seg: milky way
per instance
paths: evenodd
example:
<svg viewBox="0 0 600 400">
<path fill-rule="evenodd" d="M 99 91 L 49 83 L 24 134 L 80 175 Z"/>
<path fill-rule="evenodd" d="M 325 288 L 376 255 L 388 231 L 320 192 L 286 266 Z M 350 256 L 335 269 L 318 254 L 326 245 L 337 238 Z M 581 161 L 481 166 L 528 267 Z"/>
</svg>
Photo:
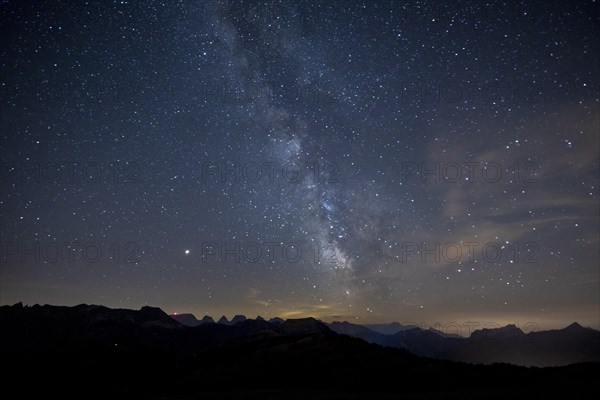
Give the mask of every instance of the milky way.
<svg viewBox="0 0 600 400">
<path fill-rule="evenodd" d="M 220 315 L 306 316 L 374 322 L 398 320 L 422 323 L 480 321 L 561 326 L 574 320 L 599 328 L 599 93 L 598 3 L 588 1 L 504 4 L 499 2 L 341 1 L 183 1 L 155 2 L 77 2 L 61 4 L 0 1 L 1 65 L 1 303 L 96 304 L 134 309 L 148 303 L 170 312 Z"/>
</svg>

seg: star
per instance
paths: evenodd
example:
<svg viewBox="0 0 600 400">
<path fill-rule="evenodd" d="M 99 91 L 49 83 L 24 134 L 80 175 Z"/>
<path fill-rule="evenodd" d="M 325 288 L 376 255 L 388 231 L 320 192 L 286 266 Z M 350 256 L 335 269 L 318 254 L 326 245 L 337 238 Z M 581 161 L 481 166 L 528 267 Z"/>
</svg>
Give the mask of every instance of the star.
<svg viewBox="0 0 600 400">
<path fill-rule="evenodd" d="M 495 9 L 478 2 L 440 2 L 440 8 L 381 1 L 371 7 L 343 1 L 332 19 L 324 1 L 287 2 L 211 2 L 208 13 L 202 1 L 174 2 L 174 7 L 158 7 L 152 2 L 128 2 L 126 9 L 109 2 L 69 2 L 66 11 L 49 12 L 35 2 L 0 1 L 0 26 L 6 26 L 0 53 L 0 266 L 1 288 L 0 305 L 19 302 L 65 304 L 90 302 L 110 292 L 110 306 L 137 308 L 146 303 L 182 312 L 196 310 L 199 299 L 211 300 L 205 312 L 255 314 L 266 303 L 282 314 L 320 303 L 316 317 L 340 315 L 374 321 L 419 318 L 442 321 L 450 315 L 489 316 L 499 300 L 510 297 L 507 321 L 536 314 L 542 305 L 557 312 L 539 317 L 568 324 L 572 314 L 585 315 L 589 326 L 598 326 L 597 312 L 599 176 L 597 66 L 597 3 L 583 0 L 522 9 L 528 1 Z M 482 301 L 469 303 L 471 288 L 481 288 Z M 93 262 L 100 268 L 78 268 Z M 120 276 L 112 267 L 129 271 Z M 46 262 L 53 268 L 36 268 Z"/>
</svg>

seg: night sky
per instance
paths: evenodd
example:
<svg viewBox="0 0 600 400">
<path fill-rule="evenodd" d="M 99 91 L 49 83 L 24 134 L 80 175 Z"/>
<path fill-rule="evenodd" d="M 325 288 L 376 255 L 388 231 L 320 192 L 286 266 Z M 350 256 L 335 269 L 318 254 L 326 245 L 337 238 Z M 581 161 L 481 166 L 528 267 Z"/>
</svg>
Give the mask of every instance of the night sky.
<svg viewBox="0 0 600 400">
<path fill-rule="evenodd" d="M 0 2 L 0 86 L 1 236 L 0 303 L 97 304 L 120 308 L 161 307 L 164 311 L 214 316 L 315 317 L 328 321 L 446 323 L 451 321 L 563 327 L 574 321 L 599 329 L 599 181 L 600 61 L 598 1 L 469 2 L 461 1 L 106 1 L 48 2 L 4 0 Z"/>
</svg>

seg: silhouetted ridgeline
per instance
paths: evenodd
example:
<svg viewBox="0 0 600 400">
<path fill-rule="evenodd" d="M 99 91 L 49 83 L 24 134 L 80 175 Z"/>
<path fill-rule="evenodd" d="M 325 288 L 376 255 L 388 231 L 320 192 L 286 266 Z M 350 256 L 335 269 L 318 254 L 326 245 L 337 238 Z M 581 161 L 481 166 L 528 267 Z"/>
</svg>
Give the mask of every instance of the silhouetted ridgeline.
<svg viewBox="0 0 600 400">
<path fill-rule="evenodd" d="M 468 339 L 455 335 L 447 335 L 433 329 L 425 330 L 415 327 L 397 325 L 395 333 L 385 334 L 370 329 L 365 326 L 344 322 L 335 322 L 327 325 L 336 332 L 360 338 L 368 342 L 387 346 L 407 349 L 414 354 L 429 357 L 472 363 L 507 363 L 526 366 L 560 366 L 583 362 L 600 362 L 600 332 L 590 328 L 584 328 L 575 322 L 564 329 L 525 333 L 512 324 L 502 328 L 475 330 Z"/>
<path fill-rule="evenodd" d="M 145 307 L 138 311 L 114 309 L 90 305 L 71 307 L 41 306 L 25 307 L 18 305 L 0 307 L 0 356 L 8 371 L 3 377 L 4 397 L 16 390 L 21 398 L 47 398 L 51 395 L 82 398 L 231 399 L 243 398 L 272 399 L 391 399 L 403 394 L 402 398 L 479 398 L 494 395 L 498 398 L 534 398 L 546 394 L 583 397 L 600 394 L 594 379 L 600 372 L 599 363 L 588 363 L 555 368 L 527 368 L 503 364 L 473 365 L 419 357 L 399 348 L 388 348 L 346 335 L 337 334 L 325 324 L 312 318 L 269 321 L 262 319 L 250 320 L 240 315 L 236 322 L 216 323 L 207 318 L 195 327 L 186 327 L 157 308 Z M 186 317 L 187 321 L 195 323 L 199 320 Z M 24 377 L 31 384 L 21 385 Z"/>
<path fill-rule="evenodd" d="M 564 329 L 525 333 L 512 324 L 501 328 L 475 330 L 468 338 L 446 333 L 430 328 L 426 330 L 410 325 L 405 326 L 396 322 L 388 324 L 360 325 L 347 322 L 333 322 L 326 325 L 334 332 L 360 338 L 370 343 L 405 349 L 416 355 L 463 362 L 489 364 L 496 363 L 508 363 L 517 365 L 545 367 L 550 366 L 561 366 L 584 362 L 600 362 L 600 332 L 574 323 Z M 187 326 L 193 327 L 215 322 L 210 316 L 206 316 L 201 320 L 197 320 L 193 314 L 175 314 L 170 317 Z M 239 322 L 247 320 L 245 316 L 237 315 L 230 322 L 224 315 L 216 323 L 226 325 L 235 325 Z M 272 323 L 283 323 L 281 319 L 275 318 L 268 321 Z M 257 320 L 263 320 L 260 316 Z"/>
</svg>

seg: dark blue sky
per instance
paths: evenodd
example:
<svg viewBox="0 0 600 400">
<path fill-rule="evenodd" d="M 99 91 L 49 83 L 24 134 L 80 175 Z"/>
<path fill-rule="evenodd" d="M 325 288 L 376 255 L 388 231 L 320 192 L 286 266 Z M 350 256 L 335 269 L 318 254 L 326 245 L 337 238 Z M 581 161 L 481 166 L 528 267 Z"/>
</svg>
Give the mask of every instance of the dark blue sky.
<svg viewBox="0 0 600 400">
<path fill-rule="evenodd" d="M 599 79 L 598 4 L 591 1 L 512 2 L 418 1 L 181 1 L 0 2 L 1 134 L 1 303 L 98 304 L 135 309 L 150 303 L 167 311 L 214 315 L 314 316 L 327 320 L 442 322 L 472 321 L 563 326 L 575 320 L 599 329 Z"/>
</svg>

